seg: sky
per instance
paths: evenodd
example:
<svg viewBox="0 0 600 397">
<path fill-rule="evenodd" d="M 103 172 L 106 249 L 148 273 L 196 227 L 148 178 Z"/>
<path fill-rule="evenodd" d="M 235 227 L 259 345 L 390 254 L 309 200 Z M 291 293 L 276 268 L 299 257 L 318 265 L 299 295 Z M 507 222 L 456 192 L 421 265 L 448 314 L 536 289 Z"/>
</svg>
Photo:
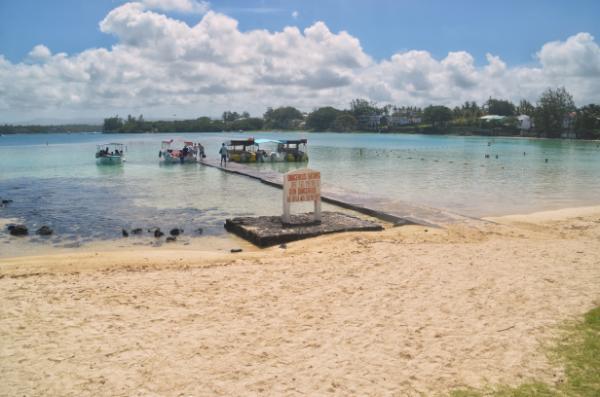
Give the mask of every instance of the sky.
<svg viewBox="0 0 600 397">
<path fill-rule="evenodd" d="M 431 104 L 453 106 L 468 100 L 482 102 L 491 97 L 535 102 L 544 89 L 564 86 L 572 93 L 577 104 L 600 103 L 600 2 L 583 0 L 512 1 L 354 0 L 306 0 L 302 1 L 250 0 L 245 1 L 157 0 L 120 1 L 114 0 L 0 0 L 0 123 L 66 120 L 99 120 L 110 115 L 143 114 L 148 118 L 178 118 L 220 115 L 224 110 L 246 111 L 259 116 L 269 107 L 291 105 L 307 112 L 318 106 L 346 107 L 353 98 L 366 98 L 381 104 L 425 106 Z"/>
</svg>

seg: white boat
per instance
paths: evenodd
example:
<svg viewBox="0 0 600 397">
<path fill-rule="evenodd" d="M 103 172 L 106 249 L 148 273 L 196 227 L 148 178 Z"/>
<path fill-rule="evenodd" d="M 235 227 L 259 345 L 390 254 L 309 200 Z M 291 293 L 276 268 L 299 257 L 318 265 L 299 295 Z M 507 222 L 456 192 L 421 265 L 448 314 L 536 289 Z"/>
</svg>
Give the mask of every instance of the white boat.
<svg viewBox="0 0 600 397">
<path fill-rule="evenodd" d="M 104 165 L 120 164 L 125 161 L 124 150 L 124 145 L 119 143 L 110 143 L 106 144 L 97 145 L 95 155 L 97 164 Z"/>
<path fill-rule="evenodd" d="M 304 162 L 308 161 L 307 148 L 307 139 L 289 140 L 280 140 L 264 139 L 259 139 L 253 140 L 258 147 L 256 151 L 256 162 Z"/>
<path fill-rule="evenodd" d="M 194 163 L 198 162 L 205 157 L 204 148 L 200 143 L 189 141 L 176 141 L 172 139 L 168 141 L 162 141 L 159 153 L 159 158 L 161 162 L 166 164 L 185 163 Z"/>
</svg>

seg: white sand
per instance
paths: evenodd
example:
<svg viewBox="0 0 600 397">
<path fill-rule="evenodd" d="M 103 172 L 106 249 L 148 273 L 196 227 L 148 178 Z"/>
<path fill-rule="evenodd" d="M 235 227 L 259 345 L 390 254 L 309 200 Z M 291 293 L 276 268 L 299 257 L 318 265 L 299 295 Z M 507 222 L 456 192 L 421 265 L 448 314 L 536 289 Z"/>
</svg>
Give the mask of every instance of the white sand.
<svg viewBox="0 0 600 397">
<path fill-rule="evenodd" d="M 456 387 L 502 383 L 517 384 L 531 377 L 554 383 L 563 375 L 544 355 L 542 348 L 556 333 L 561 322 L 576 318 L 600 302 L 600 207 L 563 214 L 493 219 L 501 223 L 482 230 L 455 227 L 445 230 L 405 227 L 374 233 L 334 235 L 291 244 L 287 250 L 277 248 L 234 255 L 190 250 L 136 250 L 97 254 L 93 251 L 52 256 L 0 259 L 0 395 L 344 395 L 411 395 L 444 393 Z"/>
</svg>

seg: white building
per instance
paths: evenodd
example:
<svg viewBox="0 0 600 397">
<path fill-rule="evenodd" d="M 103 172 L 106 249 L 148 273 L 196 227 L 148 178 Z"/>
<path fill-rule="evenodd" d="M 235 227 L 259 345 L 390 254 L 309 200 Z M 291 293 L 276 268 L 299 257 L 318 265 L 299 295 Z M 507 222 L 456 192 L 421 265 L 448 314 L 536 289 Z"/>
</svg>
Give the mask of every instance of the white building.
<svg viewBox="0 0 600 397">
<path fill-rule="evenodd" d="M 529 131 L 532 127 L 532 120 L 530 116 L 526 115 L 520 115 L 516 117 L 519 123 L 518 125 L 520 130 L 523 131 Z"/>
</svg>

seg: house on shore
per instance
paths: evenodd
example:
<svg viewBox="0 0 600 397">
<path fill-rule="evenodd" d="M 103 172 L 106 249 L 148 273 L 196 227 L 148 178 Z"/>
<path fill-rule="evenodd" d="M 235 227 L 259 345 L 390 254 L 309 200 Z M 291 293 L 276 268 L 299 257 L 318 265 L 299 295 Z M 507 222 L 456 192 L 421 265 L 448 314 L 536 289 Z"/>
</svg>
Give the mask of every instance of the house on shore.
<svg viewBox="0 0 600 397">
<path fill-rule="evenodd" d="M 518 126 L 520 132 L 520 136 L 527 137 L 536 137 L 537 133 L 533 130 L 534 122 L 532 118 L 528 115 L 521 115 L 517 116 Z"/>
</svg>

